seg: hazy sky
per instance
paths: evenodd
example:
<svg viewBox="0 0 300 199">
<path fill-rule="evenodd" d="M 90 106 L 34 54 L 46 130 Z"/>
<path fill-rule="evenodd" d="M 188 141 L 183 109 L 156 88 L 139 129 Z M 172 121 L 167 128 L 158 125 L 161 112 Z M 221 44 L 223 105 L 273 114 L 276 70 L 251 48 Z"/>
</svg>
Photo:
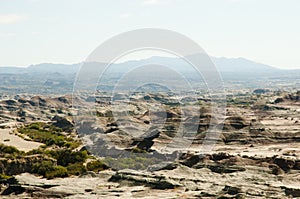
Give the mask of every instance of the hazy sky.
<svg viewBox="0 0 300 199">
<path fill-rule="evenodd" d="M 45 62 L 62 63 L 75 63 L 83 61 L 94 49 L 104 41 L 114 35 L 127 31 L 140 28 L 150 27 L 170 29 L 183 34 L 197 42 L 209 54 L 214 56 L 237 57 L 244 57 L 259 62 L 282 68 L 300 68 L 300 0 L 294 0 L 105 0 L 0 0 L 0 66 L 7 66 L 11 65 L 24 66 Z"/>
</svg>

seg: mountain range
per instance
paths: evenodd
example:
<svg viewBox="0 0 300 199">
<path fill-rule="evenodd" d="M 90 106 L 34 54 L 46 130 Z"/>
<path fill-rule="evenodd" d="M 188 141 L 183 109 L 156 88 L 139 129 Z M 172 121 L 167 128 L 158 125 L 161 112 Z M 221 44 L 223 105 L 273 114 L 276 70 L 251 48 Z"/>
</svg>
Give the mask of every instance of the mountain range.
<svg viewBox="0 0 300 199">
<path fill-rule="evenodd" d="M 280 69 L 275 67 L 260 63 L 255 62 L 241 57 L 237 58 L 214 57 L 210 57 L 213 62 L 221 73 L 223 72 L 246 73 L 252 72 L 263 73 L 278 73 L 286 71 L 286 72 L 291 71 L 295 72 L 296 71 L 300 71 L 300 69 Z M 4 66 L 0 67 L 0 73 L 12 74 L 29 73 L 57 73 L 68 74 L 75 73 L 79 70 L 81 63 L 71 64 L 62 64 L 44 63 L 35 65 L 31 65 L 27 67 L 21 66 L 23 67 L 15 66 L 17 67 L 12 66 L 6 67 Z M 178 58 L 164 57 L 155 56 L 147 59 L 128 61 L 122 63 L 116 64 L 124 66 L 129 65 L 134 63 L 138 65 L 157 62 L 161 63 L 165 63 L 167 65 L 178 65 L 182 63 Z"/>
<path fill-rule="evenodd" d="M 25 67 L 0 67 L 0 92 L 14 90 L 14 92 L 30 92 L 34 91 L 39 92 L 71 92 L 77 74 L 81 67 L 82 63 L 70 64 L 64 64 L 42 63 L 43 64 L 32 65 Z M 288 84 L 297 87 L 300 81 L 300 69 L 292 70 L 279 69 L 265 64 L 259 63 L 243 58 L 210 57 L 228 88 L 238 84 L 241 87 L 262 87 L 257 83 L 263 83 L 263 87 L 267 87 L 280 85 L 280 86 Z M 164 57 L 155 56 L 147 59 L 126 61 L 126 62 L 114 64 L 116 67 L 109 72 L 116 73 L 120 73 L 120 71 L 125 71 L 134 66 L 146 65 L 154 63 L 158 63 L 161 65 L 171 66 L 187 74 L 191 72 L 187 63 L 178 58 Z M 97 63 L 95 65 L 91 67 L 97 67 Z"/>
</svg>

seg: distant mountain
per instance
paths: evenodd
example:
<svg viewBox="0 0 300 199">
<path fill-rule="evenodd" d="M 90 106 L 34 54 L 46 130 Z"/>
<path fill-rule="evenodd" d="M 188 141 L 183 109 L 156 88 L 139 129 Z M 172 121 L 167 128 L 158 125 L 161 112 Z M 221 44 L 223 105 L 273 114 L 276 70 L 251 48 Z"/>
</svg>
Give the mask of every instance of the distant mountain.
<svg viewBox="0 0 300 199">
<path fill-rule="evenodd" d="M 43 64 L 31 65 L 27 67 L 0 67 L 0 73 L 3 74 L 13 74 L 32 73 L 54 73 L 69 74 L 76 73 L 78 69 L 79 71 L 80 64 L 61 64 L 45 63 L 41 63 Z"/>
<path fill-rule="evenodd" d="M 80 64 L 59 64 L 45 63 L 41 63 L 43 64 L 34 65 L 30 65 L 27 69 L 28 72 L 45 73 L 52 73 L 56 72 L 64 74 L 69 74 L 76 73 L 80 66 Z"/>
<path fill-rule="evenodd" d="M 12 67 L 0 67 L 0 74 L 19 74 L 26 73 L 27 69 L 28 68 L 20 67 L 16 67 L 10 66 Z"/>
<path fill-rule="evenodd" d="M 25 92 L 29 93 L 33 92 L 40 93 L 55 93 L 72 92 L 74 82 L 76 77 L 76 73 L 80 70 L 81 63 L 73 64 L 63 64 L 44 63 L 36 65 L 31 65 L 27 67 L 0 67 L 0 93 L 14 92 L 17 93 Z M 300 87 L 300 69 L 296 70 L 284 70 L 242 58 L 223 58 L 211 57 L 212 62 L 215 64 L 223 80 L 226 87 L 233 88 L 240 88 L 275 87 L 275 88 L 284 86 L 289 87 Z M 159 67 L 157 72 L 153 74 L 153 70 L 148 65 L 158 64 L 162 66 L 169 66 L 185 75 L 185 77 L 197 83 L 202 76 L 194 72 L 193 68 L 186 62 L 183 59 L 175 58 L 155 56 L 147 59 L 127 61 L 128 62 L 113 64 L 107 72 L 113 74 L 105 77 L 106 87 L 111 87 L 112 79 L 116 80 L 124 71 L 128 71 L 142 65 L 146 65 L 143 70 L 139 70 L 140 73 L 158 76 L 165 78 L 170 76 L 169 71 Z M 89 67 L 85 71 L 86 75 L 84 81 L 91 82 L 97 82 L 99 78 L 95 72 L 96 67 L 103 67 L 107 64 L 103 64 L 95 63 L 88 63 Z M 143 75 L 138 74 L 131 78 L 135 84 L 138 81 L 143 81 Z M 146 72 L 149 68 L 149 73 Z"/>
<path fill-rule="evenodd" d="M 219 58 L 215 57 L 211 57 L 212 60 L 220 71 L 223 72 L 244 72 L 246 73 L 255 71 L 258 72 L 276 72 L 280 71 L 280 69 L 264 64 L 259 63 L 243 58 L 229 58 L 221 57 Z"/>
<path fill-rule="evenodd" d="M 239 58 L 211 57 L 212 62 L 213 61 L 220 72 L 247 73 L 276 73 L 281 72 L 287 70 L 280 69 L 264 64 L 259 63 L 243 58 Z M 45 63 L 33 65 L 26 67 L 0 67 L 0 73 L 13 73 L 17 74 L 24 73 L 53 73 L 72 74 L 77 72 L 80 68 L 80 64 L 61 64 Z M 157 63 L 178 68 L 186 69 L 185 65 L 187 64 L 178 58 L 162 57 L 155 56 L 147 59 L 129 61 L 121 63 L 115 65 L 120 66 L 125 69 L 133 65 L 142 65 L 152 63 Z"/>
</svg>

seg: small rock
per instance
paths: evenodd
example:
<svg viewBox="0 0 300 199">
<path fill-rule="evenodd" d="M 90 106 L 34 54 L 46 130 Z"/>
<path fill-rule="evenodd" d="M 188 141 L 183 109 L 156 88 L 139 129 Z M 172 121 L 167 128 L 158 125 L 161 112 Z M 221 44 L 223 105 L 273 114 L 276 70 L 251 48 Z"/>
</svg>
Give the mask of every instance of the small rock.
<svg viewBox="0 0 300 199">
<path fill-rule="evenodd" d="M 276 175 L 280 175 L 284 173 L 284 172 L 278 165 L 274 164 L 270 164 L 269 167 L 271 170 L 272 174 Z"/>
<path fill-rule="evenodd" d="M 239 193 L 241 193 L 241 188 L 237 187 L 230 186 L 226 185 L 223 190 L 223 191 L 227 191 L 225 192 L 231 195 L 235 195 Z"/>
<path fill-rule="evenodd" d="M 200 160 L 200 159 L 199 155 L 194 155 L 190 157 L 182 162 L 182 164 L 186 166 L 191 167 L 198 163 Z"/>
</svg>

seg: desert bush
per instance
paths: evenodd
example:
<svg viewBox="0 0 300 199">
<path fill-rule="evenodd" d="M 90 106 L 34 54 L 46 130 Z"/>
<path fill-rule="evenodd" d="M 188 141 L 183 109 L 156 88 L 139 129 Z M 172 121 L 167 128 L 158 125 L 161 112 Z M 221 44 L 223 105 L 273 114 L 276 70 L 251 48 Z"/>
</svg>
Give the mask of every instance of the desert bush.
<svg viewBox="0 0 300 199">
<path fill-rule="evenodd" d="M 63 146 L 70 149 L 74 149 L 78 148 L 81 144 L 81 142 L 80 141 L 76 141 L 73 140 L 65 142 Z"/>
<path fill-rule="evenodd" d="M 39 154 L 43 154 L 44 152 L 43 148 L 39 147 L 41 148 L 35 149 L 33 149 L 27 152 L 26 155 L 32 155 Z"/>
<path fill-rule="evenodd" d="M 147 153 L 147 151 L 136 147 L 135 147 L 133 148 L 132 148 L 131 152 L 136 153 Z"/>
<path fill-rule="evenodd" d="M 36 122 L 38 123 L 33 123 L 29 125 L 28 126 L 29 129 L 39 130 L 40 129 L 44 126 L 44 124 L 40 122 Z"/>
<path fill-rule="evenodd" d="M 148 157 L 144 157 L 143 155 L 145 154 L 139 154 L 142 156 L 135 155 L 131 155 L 128 157 L 123 157 L 115 158 L 107 157 L 103 160 L 109 167 L 119 169 L 145 169 L 150 165 L 152 165 L 160 162 L 159 159 Z"/>
<path fill-rule="evenodd" d="M 88 162 L 87 165 L 87 169 L 88 171 L 92 171 L 97 172 L 105 170 L 109 168 L 105 163 L 99 160 L 95 160 L 95 161 Z"/>
<path fill-rule="evenodd" d="M 50 170 L 46 171 L 45 176 L 47 179 L 51 179 L 59 177 L 67 177 L 69 176 L 68 172 L 66 168 L 62 166 L 55 166 Z"/>
<path fill-rule="evenodd" d="M 55 158 L 57 160 L 57 164 L 63 166 L 67 166 L 70 164 L 81 163 L 85 162 L 88 157 L 88 155 L 87 151 L 74 151 L 67 149 L 64 149 L 60 150 L 46 151 L 46 154 L 51 157 Z"/>
<path fill-rule="evenodd" d="M 19 129 L 19 131 L 20 133 L 28 135 L 30 138 L 37 142 L 40 142 L 45 144 L 48 146 L 55 145 L 59 146 L 63 146 L 65 142 L 64 137 L 64 136 L 56 132 L 52 132 L 42 129 L 36 129 L 36 127 L 32 128 L 32 126 L 25 128 L 27 127 Z"/>
<path fill-rule="evenodd" d="M 19 156 L 25 154 L 23 151 L 19 151 L 16 147 L 12 146 L 8 146 L 1 144 L 0 145 L 0 153 L 4 158 L 4 156 L 7 157 L 14 157 Z"/>
<path fill-rule="evenodd" d="M 66 168 L 64 167 L 59 165 L 57 166 L 54 162 L 50 161 L 43 161 L 41 162 L 40 162 L 33 164 L 31 173 L 35 173 L 47 178 L 50 179 L 57 177 L 66 177 L 68 176 L 68 172 Z"/>
<path fill-rule="evenodd" d="M 34 164 L 33 163 L 32 170 L 31 172 L 34 173 L 41 175 L 45 177 L 46 176 L 46 172 L 52 170 L 53 170 L 53 169 L 55 165 L 55 163 L 51 161 L 41 161 L 43 162 L 38 162 Z"/>
<path fill-rule="evenodd" d="M 10 146 L 6 146 L 2 144 L 0 144 L 0 153 L 9 153 L 10 154 L 15 153 L 19 153 L 19 151 L 16 147 Z"/>
<path fill-rule="evenodd" d="M 12 177 L 4 174 L 0 174 L 0 180 L 5 180 L 10 178 Z"/>
<path fill-rule="evenodd" d="M 82 174 L 83 173 L 87 171 L 86 167 L 81 163 L 76 163 L 74 164 L 70 164 L 66 167 L 69 175 L 77 175 L 77 176 Z"/>
<path fill-rule="evenodd" d="M 18 129 L 19 132 L 28 136 L 33 140 L 37 142 L 45 143 L 47 147 L 48 146 L 56 145 L 60 147 L 65 147 L 74 149 L 80 145 L 80 142 L 73 139 L 62 134 L 62 129 L 59 128 L 45 123 L 37 122 L 38 123 L 33 123 L 25 127 L 21 128 Z"/>
</svg>

